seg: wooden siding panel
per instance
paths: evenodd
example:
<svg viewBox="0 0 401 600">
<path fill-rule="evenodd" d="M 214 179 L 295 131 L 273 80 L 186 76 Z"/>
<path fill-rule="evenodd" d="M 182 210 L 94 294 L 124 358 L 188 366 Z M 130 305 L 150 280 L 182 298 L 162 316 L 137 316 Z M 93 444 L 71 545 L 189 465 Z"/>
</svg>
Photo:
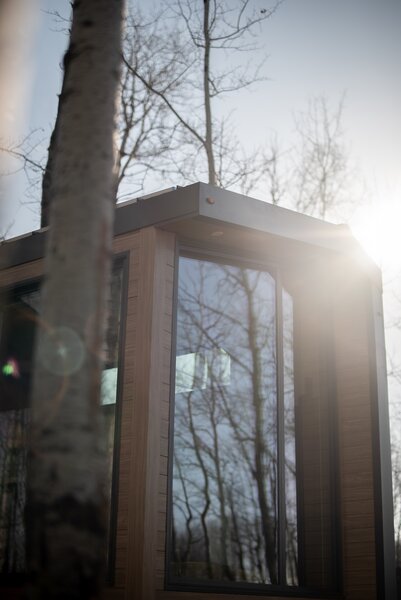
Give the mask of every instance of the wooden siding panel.
<svg viewBox="0 0 401 600">
<path fill-rule="evenodd" d="M 113 243 L 113 252 L 116 254 L 134 249 L 138 244 L 138 232 L 134 233 L 130 233 L 124 234 L 114 238 Z M 133 256 L 132 259 L 133 263 L 138 263 L 138 256 Z"/>
<path fill-rule="evenodd" d="M 9 286 L 32 279 L 39 278 L 43 275 L 44 261 L 40 259 L 0 271 L 0 286 L 3 287 Z"/>
<path fill-rule="evenodd" d="M 130 503 L 129 494 L 129 488 L 131 469 L 132 443 L 131 423 L 133 418 L 134 383 L 134 375 L 136 352 L 136 312 L 132 307 L 137 302 L 139 269 L 139 258 L 138 253 L 139 237 L 136 233 L 123 235 L 114 240 L 114 253 L 128 252 L 128 280 L 126 321 L 123 325 L 125 329 L 125 345 L 123 353 L 122 407 L 121 411 L 118 484 L 119 493 L 117 509 L 116 542 L 114 586 L 121 589 L 122 594 L 126 586 L 127 562 L 129 540 L 128 531 L 128 515 Z"/>
<path fill-rule="evenodd" d="M 129 477 L 128 538 L 126 599 L 152 600 L 155 586 L 156 569 L 164 568 L 164 548 L 160 547 L 160 532 L 165 530 L 167 475 L 168 410 L 169 378 L 165 376 L 170 367 L 172 308 L 172 289 L 175 241 L 174 234 L 150 228 L 139 231 L 139 263 L 131 270 L 129 278 L 129 297 L 127 347 L 129 360 L 133 361 L 133 411 L 128 435 L 131 435 L 131 447 Z"/>
<path fill-rule="evenodd" d="M 337 262 L 335 279 L 336 299 L 334 307 L 335 352 L 337 371 L 336 381 L 338 404 L 341 502 L 343 541 L 344 596 L 347 600 L 372 599 L 377 597 L 376 584 L 376 561 L 373 464 L 372 447 L 372 427 L 368 322 L 369 310 L 364 282 L 353 267 L 341 260 Z"/>
</svg>

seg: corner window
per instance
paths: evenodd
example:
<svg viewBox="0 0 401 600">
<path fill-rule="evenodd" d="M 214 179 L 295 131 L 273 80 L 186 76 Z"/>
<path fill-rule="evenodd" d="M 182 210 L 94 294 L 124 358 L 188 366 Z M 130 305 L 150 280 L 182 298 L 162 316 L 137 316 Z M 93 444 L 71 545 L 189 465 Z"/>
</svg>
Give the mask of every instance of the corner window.
<svg viewBox="0 0 401 600">
<path fill-rule="evenodd" d="M 39 284 L 26 288 L 17 288 L 8 295 L 0 317 L 0 521 L 0 574 L 7 577 L 23 574 L 25 570 L 25 532 L 24 515 L 26 496 L 27 442 L 29 423 L 29 399 L 31 384 L 35 335 L 40 316 L 40 291 Z M 108 443 L 110 486 L 113 479 L 113 462 L 115 439 L 118 363 L 120 328 L 120 313 L 123 270 L 120 262 L 113 270 L 109 307 L 109 315 L 105 348 L 105 361 L 101 384 L 101 404 L 105 419 L 105 433 Z M 109 532 L 109 558 L 111 560 L 113 541 Z"/>
<path fill-rule="evenodd" d="M 172 444 L 170 452 L 171 472 L 166 584 L 173 589 L 215 589 L 273 591 L 282 588 L 333 589 L 335 575 L 335 499 L 333 493 L 332 447 L 329 431 L 329 398 L 316 395 L 315 380 L 322 375 L 317 364 L 307 364 L 302 358 L 302 339 L 297 339 L 297 321 L 302 319 L 302 299 L 298 311 L 296 295 L 280 283 L 279 272 L 182 256 L 179 260 L 177 303 L 174 412 Z M 302 397 L 308 377 L 311 382 L 310 397 Z M 319 345 L 313 336 L 305 344 Z"/>
</svg>

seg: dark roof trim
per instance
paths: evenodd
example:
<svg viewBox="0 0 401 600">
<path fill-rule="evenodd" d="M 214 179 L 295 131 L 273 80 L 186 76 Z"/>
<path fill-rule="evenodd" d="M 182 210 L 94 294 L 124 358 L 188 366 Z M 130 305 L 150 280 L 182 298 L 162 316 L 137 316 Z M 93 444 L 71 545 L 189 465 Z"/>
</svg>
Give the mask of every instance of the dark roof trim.
<svg viewBox="0 0 401 600">
<path fill-rule="evenodd" d="M 199 187 L 199 215 L 236 225 L 243 226 L 266 233 L 327 248 L 337 251 L 344 252 L 344 244 L 356 243 L 348 227 L 343 225 L 334 225 L 300 213 L 246 196 L 201 183 Z"/>
<path fill-rule="evenodd" d="M 114 234 L 117 235 L 137 230 L 148 226 L 164 224 L 170 222 L 190 218 L 199 215 L 199 184 L 193 184 L 186 187 L 178 188 L 172 191 L 163 193 L 142 199 L 140 198 L 134 203 L 129 202 L 127 203 L 118 204 L 115 216 Z"/>
<path fill-rule="evenodd" d="M 45 252 L 45 247 L 47 231 L 47 228 L 45 228 L 17 238 L 13 238 L 0 244 L 0 266 L 2 269 L 11 267 L 26 263 L 43 257 Z"/>
<path fill-rule="evenodd" d="M 297 241 L 349 255 L 360 261 L 362 269 L 366 270 L 369 276 L 380 282 L 380 271 L 366 255 L 353 237 L 349 228 L 343 225 L 335 225 L 277 206 L 203 183 L 196 183 L 188 186 L 161 193 L 132 202 L 118 204 L 116 208 L 114 228 L 114 234 L 119 235 L 153 225 L 167 227 L 171 223 L 197 218 L 243 227 Z M 0 264 L 2 268 L 14 266 L 40 258 L 44 255 L 46 230 L 42 230 L 5 242 L 0 247 Z"/>
</svg>

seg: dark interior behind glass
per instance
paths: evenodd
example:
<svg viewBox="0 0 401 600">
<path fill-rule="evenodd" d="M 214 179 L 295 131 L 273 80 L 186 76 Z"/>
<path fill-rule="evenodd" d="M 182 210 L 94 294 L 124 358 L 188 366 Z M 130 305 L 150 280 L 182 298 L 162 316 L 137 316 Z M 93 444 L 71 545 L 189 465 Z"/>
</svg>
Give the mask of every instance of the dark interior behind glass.
<svg viewBox="0 0 401 600">
<path fill-rule="evenodd" d="M 40 318 L 40 288 L 38 283 L 28 287 L 11 290 L 5 300 L 0 317 L 0 523 L 0 573 L 4 576 L 14 576 L 25 572 L 25 535 L 24 514 L 26 494 L 26 476 L 27 442 L 29 423 L 29 399 L 32 377 L 33 357 L 35 334 Z M 110 295 L 105 350 L 106 359 L 102 375 L 101 394 L 101 404 L 105 419 L 105 432 L 108 444 L 109 467 L 110 483 L 112 478 L 116 407 L 122 279 L 123 270 L 120 264 L 113 269 Z"/>
</svg>

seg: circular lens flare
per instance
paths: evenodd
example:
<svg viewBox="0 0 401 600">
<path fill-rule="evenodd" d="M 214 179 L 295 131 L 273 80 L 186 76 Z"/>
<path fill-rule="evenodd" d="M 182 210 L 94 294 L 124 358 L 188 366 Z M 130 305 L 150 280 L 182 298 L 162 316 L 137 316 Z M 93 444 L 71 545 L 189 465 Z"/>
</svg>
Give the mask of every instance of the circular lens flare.
<svg viewBox="0 0 401 600">
<path fill-rule="evenodd" d="M 20 376 L 19 366 L 17 361 L 13 358 L 9 358 L 6 363 L 2 366 L 2 374 L 6 377 L 10 377 L 16 379 L 18 379 Z"/>
<path fill-rule="evenodd" d="M 78 371 L 82 365 L 84 360 L 85 354 L 84 346 L 80 337 L 74 330 L 66 327 L 59 327 L 44 333 L 39 345 L 39 356 L 42 363 L 48 371 L 60 376 L 70 375 Z"/>
</svg>

